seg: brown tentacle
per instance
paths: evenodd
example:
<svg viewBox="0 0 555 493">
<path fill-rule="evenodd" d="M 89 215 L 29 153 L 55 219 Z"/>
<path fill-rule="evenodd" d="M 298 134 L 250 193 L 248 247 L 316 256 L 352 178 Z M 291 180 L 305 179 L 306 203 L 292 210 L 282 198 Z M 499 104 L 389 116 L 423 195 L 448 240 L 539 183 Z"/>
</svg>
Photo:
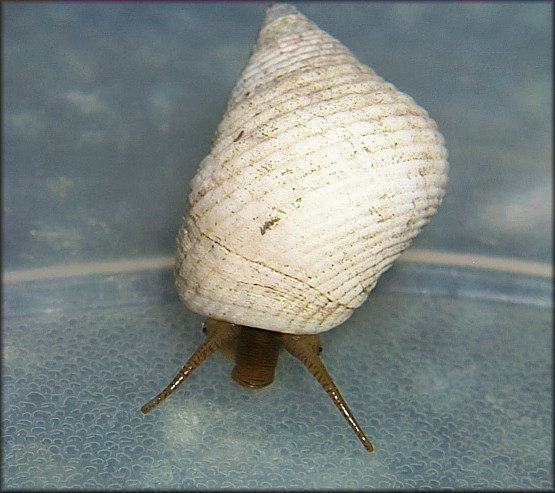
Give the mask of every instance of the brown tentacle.
<svg viewBox="0 0 555 493">
<path fill-rule="evenodd" d="M 225 322 L 216 321 L 211 319 L 207 319 L 205 324 L 206 334 L 205 338 L 172 381 L 162 392 L 141 407 L 141 411 L 144 415 L 165 399 L 205 360 L 215 351 L 233 339 L 237 337 L 241 329 L 241 326 Z"/>
<path fill-rule="evenodd" d="M 319 357 L 319 353 L 321 349 L 319 338 L 315 335 L 305 335 L 301 336 L 289 334 L 282 334 L 282 342 L 287 351 L 300 360 L 322 386 L 339 410 L 343 415 L 365 448 L 369 452 L 373 452 L 374 449 L 372 444 L 365 435 L 326 369 Z"/>
</svg>

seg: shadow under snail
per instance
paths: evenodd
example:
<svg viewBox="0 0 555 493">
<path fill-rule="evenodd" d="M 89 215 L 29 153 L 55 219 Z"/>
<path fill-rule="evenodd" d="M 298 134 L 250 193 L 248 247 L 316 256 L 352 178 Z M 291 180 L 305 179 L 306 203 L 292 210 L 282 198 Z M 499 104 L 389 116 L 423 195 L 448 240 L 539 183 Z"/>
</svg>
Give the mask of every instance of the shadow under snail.
<svg viewBox="0 0 555 493">
<path fill-rule="evenodd" d="M 220 348 L 235 360 L 231 378 L 244 387 L 261 388 L 271 384 L 281 346 L 303 363 L 329 395 L 368 452 L 374 450 L 318 356 L 322 348 L 317 334 L 339 326 L 364 302 L 378 280 L 436 212 L 444 196 L 448 173 L 447 152 L 435 122 L 410 98 L 360 62 L 341 44 L 288 4 L 274 4 L 267 9 L 252 54 L 234 86 L 212 142 L 210 153 L 202 161 L 192 181 L 186 211 L 177 236 L 175 272 L 177 294 L 189 309 L 206 317 L 205 338 L 170 385 L 141 409 L 145 414 L 168 396 L 212 353 Z"/>
</svg>

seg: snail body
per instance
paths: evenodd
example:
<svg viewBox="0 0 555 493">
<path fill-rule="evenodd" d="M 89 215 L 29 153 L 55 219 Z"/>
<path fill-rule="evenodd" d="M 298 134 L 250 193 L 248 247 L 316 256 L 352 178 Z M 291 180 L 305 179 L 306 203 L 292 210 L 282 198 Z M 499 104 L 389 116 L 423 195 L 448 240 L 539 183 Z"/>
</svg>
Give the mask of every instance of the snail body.
<svg viewBox="0 0 555 493">
<path fill-rule="evenodd" d="M 340 325 L 364 302 L 380 277 L 435 214 L 444 196 L 448 170 L 447 153 L 435 122 L 410 98 L 360 63 L 346 47 L 316 26 L 289 4 L 276 4 L 268 7 L 250 58 L 234 86 L 223 117 L 215 133 L 210 153 L 200 164 L 192 183 L 186 212 L 177 236 L 175 273 L 177 293 L 188 308 L 206 317 L 206 338 L 171 385 L 142 409 L 146 412 L 168 395 L 195 367 L 216 349 L 234 347 L 236 364 L 231 377 L 243 386 L 260 387 L 271 383 L 280 346 L 301 360 L 321 383 L 369 452 L 373 449 L 319 359 L 317 334 Z M 254 368 L 268 365 L 264 377 Z"/>
</svg>

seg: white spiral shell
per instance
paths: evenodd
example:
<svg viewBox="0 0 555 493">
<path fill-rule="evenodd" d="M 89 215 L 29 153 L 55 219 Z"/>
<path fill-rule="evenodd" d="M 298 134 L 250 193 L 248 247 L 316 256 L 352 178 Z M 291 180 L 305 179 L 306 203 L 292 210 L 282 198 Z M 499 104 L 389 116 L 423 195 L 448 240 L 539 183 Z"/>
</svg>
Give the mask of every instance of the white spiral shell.
<svg viewBox="0 0 555 493">
<path fill-rule="evenodd" d="M 214 136 L 210 153 L 201 163 L 191 185 L 187 211 L 178 234 L 176 249 L 176 287 L 181 298 L 190 309 L 207 317 L 285 333 L 308 334 L 323 332 L 343 323 L 363 303 L 381 275 L 436 213 L 444 194 L 448 168 L 443 140 L 433 119 L 409 97 L 376 75 L 369 67 L 362 65 L 344 45 L 317 27 L 290 5 L 278 4 L 268 8 L 252 54 L 231 93 L 224 116 Z"/>
</svg>

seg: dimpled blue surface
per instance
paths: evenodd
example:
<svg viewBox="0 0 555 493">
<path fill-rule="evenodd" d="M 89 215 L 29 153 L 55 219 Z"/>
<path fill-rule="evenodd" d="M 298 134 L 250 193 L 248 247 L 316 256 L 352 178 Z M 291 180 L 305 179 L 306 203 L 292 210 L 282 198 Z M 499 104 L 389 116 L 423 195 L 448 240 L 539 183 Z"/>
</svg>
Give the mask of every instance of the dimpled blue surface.
<svg viewBox="0 0 555 493">
<path fill-rule="evenodd" d="M 549 488 L 551 484 L 551 308 L 534 303 L 508 303 L 397 292 L 428 269 L 404 264 L 386 275 L 381 288 L 346 324 L 321 336 L 325 352 L 321 357 L 377 451 L 368 455 L 324 392 L 303 367 L 288 354 L 281 354 L 274 384 L 258 392 L 240 388 L 230 378 L 231 363 L 219 354 L 212 356 L 168 399 L 144 417 L 138 409 L 169 382 L 202 338 L 201 318 L 185 310 L 172 291 L 169 270 L 71 280 L 71 290 L 52 282 L 12 287 L 5 298 L 3 353 L 3 488 L 254 488 L 500 488 Z M 67 308 L 37 313 L 19 308 L 23 300 L 50 290 L 67 293 L 59 298 Z M 438 270 L 426 276 L 431 283 L 454 275 Z M 550 284 L 529 280 L 548 300 Z M 490 289 L 489 274 L 482 277 L 481 286 Z"/>
</svg>

